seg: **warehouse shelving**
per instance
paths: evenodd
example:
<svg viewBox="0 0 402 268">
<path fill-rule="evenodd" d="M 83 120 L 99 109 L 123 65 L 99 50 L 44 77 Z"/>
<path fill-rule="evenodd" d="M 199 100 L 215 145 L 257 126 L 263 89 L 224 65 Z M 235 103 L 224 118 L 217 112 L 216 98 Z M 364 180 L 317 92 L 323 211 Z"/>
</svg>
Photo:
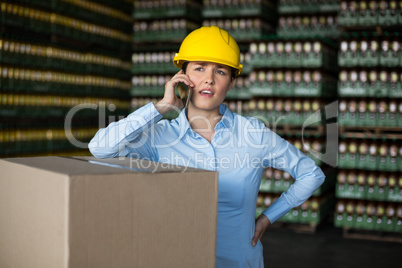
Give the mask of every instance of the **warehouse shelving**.
<svg viewBox="0 0 402 268">
<path fill-rule="evenodd" d="M 181 41 L 192 31 L 200 27 L 202 22 L 202 1 L 195 0 L 183 1 L 154 1 L 152 2 L 140 0 L 133 1 L 134 6 L 134 10 L 132 14 L 134 21 L 132 65 L 132 83 L 130 94 L 132 98 L 132 110 L 138 109 L 138 104 L 145 104 L 144 101 L 155 101 L 163 96 L 165 83 L 179 70 L 172 63 L 173 55 L 179 50 Z M 177 117 L 179 111 L 172 111 L 163 117 L 170 119 Z"/>
<path fill-rule="evenodd" d="M 335 203 L 334 192 L 337 170 L 322 161 L 321 156 L 325 150 L 330 150 L 325 143 L 327 118 L 324 111 L 327 104 L 336 100 L 337 91 L 336 84 L 338 74 L 337 59 L 337 42 L 336 37 L 340 34 L 335 22 L 337 9 L 339 5 L 338 1 L 323 1 L 326 5 L 323 11 L 318 8 L 315 2 L 315 8 L 307 9 L 303 6 L 313 6 L 313 1 L 278 1 L 278 23 L 275 35 L 269 35 L 265 40 L 251 42 L 249 47 L 250 61 L 252 68 L 249 77 L 249 91 L 252 96 L 249 101 L 243 101 L 242 113 L 247 116 L 254 116 L 267 123 L 268 127 L 286 139 L 311 158 L 322 168 L 326 176 L 326 181 L 315 193 L 312 197 L 300 206 L 293 209 L 278 221 L 280 225 L 286 223 L 289 227 L 314 233 L 317 227 L 331 212 Z M 256 215 L 258 215 L 277 198 L 279 193 L 287 190 L 294 180 L 290 175 L 277 170 L 267 169 L 262 179 Z M 323 22 L 332 22 L 331 29 L 319 24 Z M 298 29 L 293 22 L 300 22 Z M 292 22 L 290 28 L 285 23 Z M 310 26 L 311 21 L 316 24 Z"/>
<path fill-rule="evenodd" d="M 400 39 L 401 32 L 398 28 L 402 22 L 396 9 L 396 1 L 374 1 L 357 3 L 353 1 L 342 1 L 338 21 L 343 32 L 340 41 L 340 48 L 338 56 L 340 70 L 338 84 L 338 93 L 340 97 L 338 118 L 340 137 L 338 157 L 338 164 L 339 170 L 336 187 L 336 195 L 338 199 L 334 216 L 334 225 L 344 229 L 345 237 L 356 236 L 360 238 L 372 238 L 374 234 L 366 231 L 393 232 L 397 237 L 402 231 L 402 193 L 400 189 L 402 185 L 401 170 L 402 151 L 400 145 L 402 125 L 400 120 L 402 111 L 401 101 L 402 93 L 400 68 L 401 64 Z"/>
<path fill-rule="evenodd" d="M 0 98 L 1 102 L 0 117 L 1 157 L 29 156 L 58 154 L 69 155 L 89 154 L 88 149 L 75 147 L 68 139 L 73 138 L 83 143 L 88 142 L 99 127 L 100 117 L 112 119 L 129 111 L 130 67 L 131 36 L 129 32 L 132 26 L 132 21 L 128 7 L 132 8 L 127 1 L 99 1 L 98 2 L 70 0 L 32 1 L 1 1 L 0 25 L 1 29 L 0 42 Z M 70 110 L 80 107 L 75 114 L 68 117 Z M 71 129 L 66 129 L 66 123 L 71 124 Z"/>
</svg>

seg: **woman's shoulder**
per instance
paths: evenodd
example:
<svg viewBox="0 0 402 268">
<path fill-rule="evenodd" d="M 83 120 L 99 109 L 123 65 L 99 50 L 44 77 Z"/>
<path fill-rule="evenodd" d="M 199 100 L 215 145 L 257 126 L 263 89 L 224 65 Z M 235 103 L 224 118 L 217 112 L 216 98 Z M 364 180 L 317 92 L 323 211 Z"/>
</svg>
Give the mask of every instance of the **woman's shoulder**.
<svg viewBox="0 0 402 268">
<path fill-rule="evenodd" d="M 234 122 L 235 122 L 241 126 L 245 126 L 250 125 L 256 128 L 266 128 L 266 124 L 262 121 L 264 121 L 264 119 L 260 119 L 255 117 L 249 116 L 245 116 L 235 113 L 233 113 Z"/>
</svg>

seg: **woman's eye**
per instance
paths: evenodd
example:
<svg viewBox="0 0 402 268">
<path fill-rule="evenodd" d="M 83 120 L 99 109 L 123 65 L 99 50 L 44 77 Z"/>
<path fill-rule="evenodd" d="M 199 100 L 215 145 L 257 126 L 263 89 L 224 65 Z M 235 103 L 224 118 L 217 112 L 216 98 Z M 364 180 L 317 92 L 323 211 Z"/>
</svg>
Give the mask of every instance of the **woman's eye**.
<svg viewBox="0 0 402 268">
<path fill-rule="evenodd" d="M 218 70 L 217 72 L 222 75 L 226 75 L 226 72 L 221 70 Z"/>
<path fill-rule="evenodd" d="M 194 70 L 201 71 L 203 70 L 203 67 L 199 67 Z"/>
</svg>

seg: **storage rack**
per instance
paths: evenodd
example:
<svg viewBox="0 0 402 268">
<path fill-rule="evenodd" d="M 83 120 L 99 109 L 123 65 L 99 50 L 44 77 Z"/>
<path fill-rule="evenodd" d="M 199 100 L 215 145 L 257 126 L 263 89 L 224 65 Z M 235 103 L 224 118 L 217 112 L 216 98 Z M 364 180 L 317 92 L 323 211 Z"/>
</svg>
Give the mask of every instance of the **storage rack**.
<svg viewBox="0 0 402 268">
<path fill-rule="evenodd" d="M 132 7 L 127 1 L 110 1 L 62 0 L 40 1 L 14 0 L 16 1 L 1 1 L 0 68 L 0 157 L 51 155 L 88 155 L 88 149 L 76 147 L 69 141 L 73 139 L 83 143 L 89 141 L 100 126 L 99 118 L 104 117 L 104 125 L 108 119 L 114 120 L 117 115 L 126 114 L 129 110 L 130 66 L 131 34 L 132 19 L 127 11 Z M 73 107 L 82 107 L 77 112 L 66 117 Z M 72 128 L 65 127 L 70 123 Z M 103 106 L 104 114 L 100 114 Z"/>
<path fill-rule="evenodd" d="M 402 148 L 400 144 L 402 127 L 401 120 L 402 109 L 401 66 L 401 33 L 398 28 L 402 23 L 400 11 L 397 6 L 397 1 L 372 1 L 368 3 L 348 1 L 342 1 L 338 19 L 343 32 L 340 41 L 340 50 L 338 55 L 340 70 L 338 85 L 338 94 L 340 98 L 338 123 L 340 127 L 339 160 L 339 166 L 340 170 L 337 178 L 336 191 L 337 200 L 334 222 L 335 226 L 345 229 L 343 234 L 348 235 L 350 230 L 366 230 L 384 232 L 402 232 L 402 181 L 401 172 Z"/>
<path fill-rule="evenodd" d="M 132 109 L 134 110 L 149 102 L 157 102 L 158 98 L 163 97 L 165 84 L 178 70 L 172 63 L 173 55 L 179 50 L 181 41 L 192 31 L 200 27 L 202 22 L 202 1 L 198 0 L 191 0 L 169 1 L 164 0 L 155 1 L 134 0 L 134 10 L 132 16 L 134 20 L 132 67 L 132 85 L 130 93 L 132 97 Z M 163 116 L 169 119 L 177 117 L 179 111 L 173 111 Z"/>
<path fill-rule="evenodd" d="M 333 191 L 336 179 L 336 170 L 321 160 L 320 154 L 324 154 L 326 132 L 325 125 L 327 121 L 323 107 L 336 99 L 337 56 L 337 42 L 336 38 L 339 33 L 336 24 L 336 13 L 339 8 L 339 1 L 320 1 L 320 5 L 314 1 L 279 1 L 277 6 L 278 14 L 278 23 L 276 35 L 271 35 L 263 42 L 252 42 L 249 47 L 250 59 L 253 69 L 250 74 L 250 91 L 255 99 L 250 101 L 246 108 L 246 115 L 258 116 L 268 121 L 268 126 L 313 159 L 322 169 L 326 176 L 325 183 L 316 191 L 312 197 L 300 206 L 291 210 L 288 214 L 281 218 L 279 222 L 292 226 L 298 224 L 298 229 L 310 232 L 315 232 L 317 226 L 329 215 L 335 200 Z M 277 170 L 267 169 L 262 180 L 257 207 L 256 216 L 278 198 L 280 193 L 287 190 L 294 180 L 289 174 Z"/>
</svg>

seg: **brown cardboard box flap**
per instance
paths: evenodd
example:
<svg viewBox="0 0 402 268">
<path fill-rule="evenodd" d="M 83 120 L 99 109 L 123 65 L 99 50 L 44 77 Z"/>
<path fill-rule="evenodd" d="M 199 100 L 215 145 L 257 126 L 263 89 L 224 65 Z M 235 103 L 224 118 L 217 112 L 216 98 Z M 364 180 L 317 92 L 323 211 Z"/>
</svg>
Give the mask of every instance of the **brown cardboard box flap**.
<svg viewBox="0 0 402 268">
<path fill-rule="evenodd" d="M 163 172 L 167 167 L 154 163 L 141 163 L 140 168 L 150 165 L 155 172 L 145 172 L 123 167 L 130 164 L 131 159 L 105 159 L 83 158 L 42 157 L 41 158 L 0 159 L 0 214 L 3 218 L 0 222 L 0 267 L 70 267 L 74 268 L 87 267 L 106 268 L 115 267 L 214 267 L 215 260 L 218 182 L 217 172 L 189 169 L 184 172 L 182 167 L 171 167 L 175 171 Z M 94 164 L 89 161 L 96 161 L 104 164 Z"/>
</svg>

